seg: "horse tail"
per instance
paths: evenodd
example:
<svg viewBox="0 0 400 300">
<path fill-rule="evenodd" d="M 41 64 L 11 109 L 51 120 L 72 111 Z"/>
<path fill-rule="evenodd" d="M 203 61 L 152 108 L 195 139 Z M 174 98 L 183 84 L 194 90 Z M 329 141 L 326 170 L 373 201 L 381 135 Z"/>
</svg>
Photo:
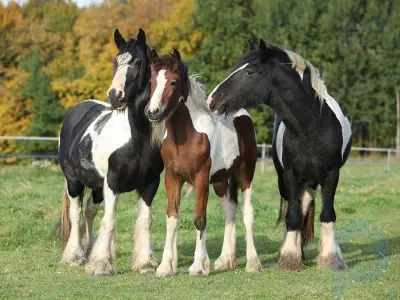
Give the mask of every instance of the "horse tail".
<svg viewBox="0 0 400 300">
<path fill-rule="evenodd" d="M 280 202 L 280 206 L 279 213 L 275 226 L 275 228 L 277 228 L 283 220 L 284 217 L 283 212 L 283 199 L 281 196 Z"/>
<path fill-rule="evenodd" d="M 61 217 L 59 220 L 58 225 L 58 229 L 62 247 L 63 249 L 65 248 L 70 236 L 71 229 L 70 210 L 70 202 L 67 189 L 67 184 L 65 183 L 63 195 L 62 200 L 62 206 Z M 83 189 L 81 194 L 79 196 L 79 202 L 81 207 L 81 211 L 82 211 L 82 207 L 84 195 L 85 193 L 85 189 Z"/>
<path fill-rule="evenodd" d="M 314 199 L 310 202 L 310 206 L 308 212 L 304 218 L 303 224 L 301 232 L 302 242 L 303 245 L 306 245 L 312 242 L 314 238 L 314 225 L 315 205 L 315 201 Z"/>
<path fill-rule="evenodd" d="M 233 202 L 238 203 L 238 189 L 239 185 L 236 177 L 232 175 L 229 181 L 229 189 L 230 201 L 235 201 Z"/>
<path fill-rule="evenodd" d="M 189 186 L 188 189 L 183 198 L 186 198 L 194 196 L 195 194 L 194 186 L 193 185 L 188 183 Z"/>
</svg>

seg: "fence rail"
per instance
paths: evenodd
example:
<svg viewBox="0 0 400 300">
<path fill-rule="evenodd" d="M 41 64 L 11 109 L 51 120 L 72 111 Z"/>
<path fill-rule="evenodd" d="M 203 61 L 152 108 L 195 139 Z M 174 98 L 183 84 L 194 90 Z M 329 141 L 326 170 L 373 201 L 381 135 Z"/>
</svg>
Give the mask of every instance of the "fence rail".
<svg viewBox="0 0 400 300">
<path fill-rule="evenodd" d="M 386 153 L 386 171 L 389 172 L 392 164 L 400 164 L 400 162 L 392 162 L 392 152 L 398 155 L 400 154 L 400 150 L 395 149 L 391 148 L 372 148 L 356 147 L 352 147 L 350 151 L 360 151 L 371 152 Z M 11 153 L 0 153 L 0 158 L 16 157 L 19 158 L 58 158 L 58 154 L 54 153 L 42 154 L 33 154 Z M 9 140 L 42 141 L 57 141 L 60 139 L 57 137 L 48 137 L 26 136 L 0 136 L 0 140 Z M 257 147 L 261 149 L 261 156 L 259 159 L 262 173 L 265 171 L 267 161 L 271 159 L 268 153 L 267 149 L 272 149 L 272 145 L 263 143 L 264 144 L 257 144 Z M 383 162 L 369 161 L 365 161 L 359 160 L 349 159 L 348 163 L 361 164 L 383 164 Z"/>
</svg>

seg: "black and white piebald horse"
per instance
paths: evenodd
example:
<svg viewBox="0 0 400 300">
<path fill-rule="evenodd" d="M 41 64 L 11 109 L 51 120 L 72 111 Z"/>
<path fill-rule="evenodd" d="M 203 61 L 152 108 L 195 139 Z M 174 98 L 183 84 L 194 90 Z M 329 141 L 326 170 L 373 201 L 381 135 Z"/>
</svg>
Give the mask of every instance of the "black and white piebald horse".
<svg viewBox="0 0 400 300">
<path fill-rule="evenodd" d="M 65 247 L 62 258 L 63 263 L 71 265 L 83 265 L 86 261 L 85 252 L 90 253 L 86 266 L 87 273 L 94 275 L 110 275 L 115 273 L 115 243 L 116 221 L 115 213 L 118 194 L 137 190 L 140 197 L 134 237 L 135 241 L 132 260 L 132 268 L 141 272 L 155 270 L 156 266 L 151 246 L 151 206 L 153 198 L 158 188 L 163 167 L 159 145 L 152 143 L 152 135 L 157 133 L 144 115 L 144 109 L 148 95 L 148 86 L 151 75 L 150 67 L 151 53 L 147 45 L 144 31 L 140 29 L 136 40 L 132 38 L 126 42 L 117 29 L 114 36 L 119 53 L 114 60 L 114 78 L 107 93 L 111 105 L 100 101 L 88 100 L 82 102 L 70 110 L 62 125 L 59 148 L 60 164 L 66 180 L 66 188 L 64 194 L 61 224 L 61 232 Z M 105 204 L 104 215 L 99 233 L 94 245 L 92 231 L 93 221 L 98 209 L 98 205 L 104 200 Z M 81 206 L 85 187 L 91 189 L 91 195 L 87 201 L 83 225 L 80 229 Z"/>
<path fill-rule="evenodd" d="M 322 210 L 320 216 L 320 242 L 318 264 L 320 268 L 342 269 L 346 267 L 341 250 L 336 241 L 334 230 L 336 218 L 334 207 L 334 198 L 339 179 L 339 170 L 347 160 L 351 145 L 351 132 L 350 123 L 333 97 L 329 95 L 317 69 L 310 63 L 296 53 L 273 46 L 268 46 L 261 39 L 259 49 L 250 44 L 249 52 L 239 60 L 233 72 L 213 90 L 207 101 L 211 110 L 218 114 L 231 114 L 241 108 L 255 106 L 265 103 L 276 112 L 273 142 L 273 158 L 278 177 L 279 188 L 282 200 L 280 218 L 285 218 L 286 226 L 284 242 L 280 252 L 279 266 L 284 269 L 296 270 L 301 267 L 303 252 L 303 245 L 312 240 L 314 228 L 314 204 L 317 185 L 321 185 L 322 201 Z"/>
</svg>

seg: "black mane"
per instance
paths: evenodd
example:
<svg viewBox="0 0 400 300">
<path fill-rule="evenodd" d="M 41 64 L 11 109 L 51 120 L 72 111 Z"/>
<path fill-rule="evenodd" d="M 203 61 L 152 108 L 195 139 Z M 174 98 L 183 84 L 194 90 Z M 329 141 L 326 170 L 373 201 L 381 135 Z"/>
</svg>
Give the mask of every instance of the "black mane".
<svg viewBox="0 0 400 300">
<path fill-rule="evenodd" d="M 148 83 L 151 77 L 151 71 L 148 66 L 150 61 L 150 48 L 146 45 L 141 45 L 135 38 L 130 38 L 119 50 L 118 56 L 124 53 L 128 53 L 132 55 L 132 57 L 139 58 L 142 62 L 140 70 L 139 78 L 138 79 L 137 88 L 133 90 L 133 92 L 129 97 L 138 98 L 136 102 L 142 102 L 143 92 L 147 90 Z"/>
<path fill-rule="evenodd" d="M 282 63 L 286 64 L 292 64 L 292 62 L 287 54 L 283 49 L 276 45 L 267 45 L 267 55 L 270 59 L 272 57 L 277 59 L 278 60 Z M 243 56 L 239 59 L 234 68 L 235 69 L 247 63 L 249 63 L 260 60 L 260 56 L 259 51 L 258 49 L 254 49 L 249 51 Z"/>
</svg>

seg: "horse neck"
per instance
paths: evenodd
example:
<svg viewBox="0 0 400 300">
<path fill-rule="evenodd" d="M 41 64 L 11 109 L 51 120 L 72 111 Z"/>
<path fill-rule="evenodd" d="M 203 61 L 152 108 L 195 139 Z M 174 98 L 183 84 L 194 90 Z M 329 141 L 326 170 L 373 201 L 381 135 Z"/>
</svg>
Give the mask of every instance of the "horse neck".
<svg viewBox="0 0 400 300">
<path fill-rule="evenodd" d="M 195 129 L 194 128 L 193 121 L 189 112 L 189 109 L 184 102 L 180 102 L 175 110 L 166 122 L 166 127 L 168 134 L 167 136 L 172 140 L 175 144 L 180 145 L 187 142 L 189 137 Z"/>
<path fill-rule="evenodd" d="M 319 118 L 320 102 L 312 95 L 307 94 L 303 89 L 299 87 L 293 88 L 293 84 L 290 88 L 284 87 L 279 87 L 274 91 L 272 93 L 272 99 L 270 100 L 268 105 L 271 107 L 284 123 L 287 129 L 297 135 L 305 134 L 313 130 L 314 130 Z"/>
<path fill-rule="evenodd" d="M 128 106 L 128 117 L 132 135 L 137 135 L 138 133 L 147 135 L 151 136 L 151 128 L 149 120 L 145 117 L 144 110 L 145 105 L 136 106 L 135 102 L 133 105 Z"/>
</svg>

